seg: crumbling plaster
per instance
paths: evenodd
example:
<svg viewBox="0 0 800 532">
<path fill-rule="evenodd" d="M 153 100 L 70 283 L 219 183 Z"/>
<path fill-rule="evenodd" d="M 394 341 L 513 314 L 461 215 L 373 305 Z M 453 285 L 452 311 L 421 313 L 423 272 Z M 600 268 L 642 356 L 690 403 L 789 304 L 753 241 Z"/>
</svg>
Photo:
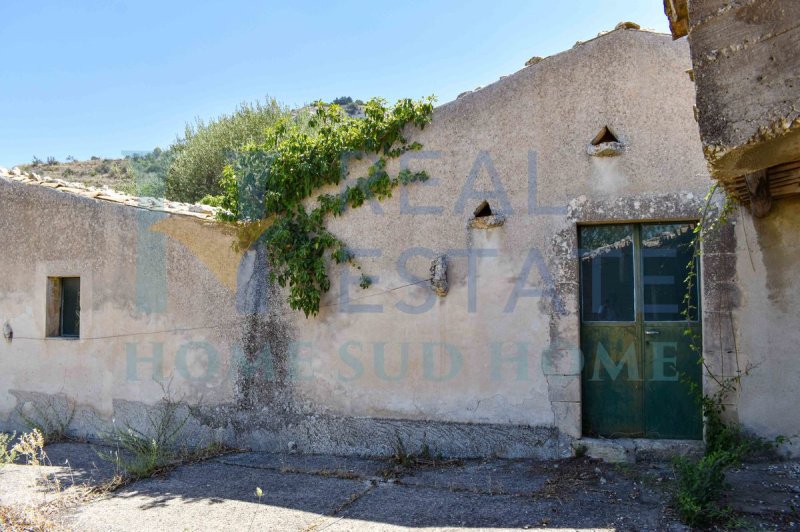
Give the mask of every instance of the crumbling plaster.
<svg viewBox="0 0 800 532">
<path fill-rule="evenodd" d="M 215 439 L 258 449 L 387 454 L 398 436 L 412 447 L 426 441 L 444 454 L 554 457 L 569 452 L 568 439 L 581 436 L 577 247 L 577 224 L 696 219 L 709 183 L 691 106 L 694 87 L 684 73 L 689 65 L 687 45 L 663 35 L 621 28 L 532 65 L 487 87 L 439 107 L 429 127 L 408 134 L 424 148 L 389 164 L 393 172 L 403 165 L 429 172 L 431 181 L 398 190 L 385 203 L 369 203 L 330 221 L 329 228 L 358 253 L 362 271 L 374 279 L 367 291 L 356 287 L 360 272 L 351 266 L 329 268 L 332 284 L 315 319 L 287 309 L 282 291 L 268 285 L 265 256 L 257 247 L 243 256 L 229 249 L 235 235 L 224 225 L 66 195 L 50 189 L 0 180 L 0 230 L 18 244 L 0 257 L 4 277 L 0 279 L 0 320 L 10 319 L 19 338 L 0 349 L 4 370 L 0 376 L 0 423 L 18 423 L 13 410 L 38 395 L 64 393 L 78 402 L 77 431 L 92 434 L 114 415 L 143 423 L 144 406 L 156 403 L 163 393 L 151 374 L 154 343 L 163 342 L 164 374 L 175 396 L 188 398 L 195 442 Z M 91 276 L 91 317 L 80 340 L 41 340 L 36 317 L 42 273 L 61 259 Z M 608 124 L 626 147 L 620 157 L 591 158 L 585 147 L 599 127 Z M 164 245 L 165 285 L 154 276 L 136 279 L 141 251 Z M 474 210 L 483 199 L 506 221 L 497 228 L 469 227 Z M 447 264 L 447 294 L 435 295 L 429 283 L 431 261 L 444 254 Z M 137 287 L 152 297 L 162 285 L 166 296 L 159 311 L 138 312 Z M 354 178 L 366 173 L 365 160 L 350 169 Z M 129 375 L 130 345 L 134 344 L 135 380 Z M 713 282 L 735 287 L 730 277 Z M 218 354 L 219 365 L 209 361 L 210 351 Z M 40 223 L 44 212 L 53 223 Z"/>
<path fill-rule="evenodd" d="M 800 358 L 797 353 L 800 342 L 800 328 L 797 323 L 800 312 L 800 280 L 796 274 L 796 258 L 800 252 L 800 234 L 797 229 L 800 224 L 800 198 L 787 198 L 777 203 L 772 213 L 762 219 L 753 218 L 744 208 L 736 228 L 736 284 L 731 289 L 732 295 L 739 303 L 734 309 L 732 317 L 736 333 L 733 337 L 736 343 L 728 348 L 738 357 L 738 364 L 741 369 L 750 369 L 749 375 L 742 379 L 740 394 L 729 402 L 736 404 L 733 411 L 745 427 L 766 437 L 784 436 L 795 439 L 784 448 L 797 455 L 798 445 L 795 437 L 800 433 L 800 412 L 796 407 L 798 400 L 797 382 L 800 377 Z M 737 361 L 731 360 L 729 366 Z"/>
<path fill-rule="evenodd" d="M 341 345 L 358 340 L 357 353 L 369 362 L 369 342 L 450 342 L 459 347 L 463 360 L 463 379 L 445 383 L 426 381 L 419 351 L 408 382 L 384 382 L 367 371 L 355 382 L 336 382 L 335 376 L 352 369 L 337 357 L 320 357 L 314 373 L 322 377 L 300 387 L 305 395 L 336 410 L 362 415 L 486 422 L 493 420 L 534 425 L 556 425 L 565 435 L 580 436 L 580 385 L 574 357 L 579 341 L 575 227 L 576 223 L 669 219 L 696 219 L 709 183 L 691 110 L 693 86 L 684 73 L 688 65 L 686 43 L 671 43 L 669 37 L 624 29 L 580 45 L 436 109 L 432 125 L 410 137 L 422 143 L 424 152 L 407 156 L 410 168 L 428 170 L 433 182 L 415 186 L 380 205 L 381 215 L 368 206 L 333 221 L 331 228 L 354 248 L 379 250 L 380 255 L 361 258 L 363 272 L 381 277 L 367 292 L 349 290 L 352 297 L 381 309 L 376 313 L 349 314 L 323 307 L 317 326 L 298 333 L 316 345 Z M 425 247 L 430 256 L 413 256 L 407 265 L 414 278 L 425 279 L 432 256 L 447 254 L 450 293 L 419 315 L 398 311 L 398 302 L 422 306 L 430 292 L 424 284 L 383 293 L 413 280 L 396 272 L 405 250 Z M 609 124 L 628 148 L 621 157 L 600 160 L 586 154 L 586 145 L 604 124 Z M 470 227 L 471 212 L 486 198 L 494 212 L 506 217 L 502 227 L 483 229 Z M 540 296 L 518 298 L 512 312 L 504 312 L 527 264 L 527 276 L 519 286 L 540 288 Z M 514 347 L 525 344 L 528 379 L 515 380 Z M 503 343 L 503 377 L 492 382 L 492 344 Z M 469 174 L 477 175 L 473 188 L 487 191 L 460 203 Z M 471 297 L 468 252 L 497 255 L 475 258 L 476 283 Z M 438 215 L 403 215 L 406 205 L 438 208 Z M 508 206 L 490 193 L 497 188 L 489 176 L 496 175 L 506 191 Z M 334 304 L 341 289 L 338 269 L 326 303 Z M 448 355 L 439 353 L 437 370 L 447 372 Z M 352 167 L 353 177 L 365 173 L 364 164 Z"/>
</svg>

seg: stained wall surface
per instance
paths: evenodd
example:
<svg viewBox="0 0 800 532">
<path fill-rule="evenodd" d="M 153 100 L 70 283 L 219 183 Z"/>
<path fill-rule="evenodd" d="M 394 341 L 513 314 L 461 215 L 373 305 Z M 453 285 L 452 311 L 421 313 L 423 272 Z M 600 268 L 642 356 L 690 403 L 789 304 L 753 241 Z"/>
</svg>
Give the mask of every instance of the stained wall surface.
<svg viewBox="0 0 800 532">
<path fill-rule="evenodd" d="M 555 457 L 569 452 L 568 441 L 581 436 L 580 337 L 576 227 L 589 223 L 697 219 L 710 183 L 692 110 L 694 87 L 685 72 L 690 66 L 687 44 L 657 33 L 620 29 L 586 42 L 437 108 L 430 126 L 408 134 L 424 146 L 390 165 L 428 171 L 432 180 L 397 190 L 386 202 L 368 204 L 331 221 L 328 227 L 358 254 L 360 267 L 330 267 L 331 290 L 323 299 L 319 315 L 308 319 L 286 307 L 285 294 L 267 282 L 266 256 L 259 247 L 242 254 L 233 250 L 234 230 L 221 224 L 77 197 L 41 187 L 0 180 L 0 230 L 7 246 L 0 258 L 0 320 L 11 325 L 15 339 L 0 346 L 0 427 L 20 426 L 19 410 L 29 413 L 45 401 L 76 405 L 75 432 L 98 435 L 112 418 L 145 424 L 144 412 L 165 396 L 161 386 L 190 405 L 188 430 L 197 442 L 216 440 L 261 449 L 378 454 L 389 452 L 399 436 L 414 445 L 426 440 L 445 454 Z M 789 319 L 772 305 L 783 292 L 775 286 L 797 286 L 780 271 L 789 259 L 759 240 L 752 276 L 737 226 L 711 241 L 703 275 L 704 292 L 712 310 L 728 309 L 744 355 L 755 361 L 768 355 L 743 337 L 759 327 L 752 314 L 771 324 Z M 81 340 L 44 339 L 47 276 L 81 275 Z M 781 353 L 743 391 L 738 404 L 742 420 L 765 432 L 781 426 L 763 415 L 768 403 L 761 390 L 777 372 L 797 367 L 789 349 L 791 337 L 774 334 L 770 346 Z M 615 157 L 590 157 L 587 146 L 604 125 L 617 136 L 623 151 Z M 448 295 L 435 295 L 428 280 L 433 259 L 446 256 Z M 486 200 L 502 226 L 472 228 L 473 211 Z M 788 224 L 765 222 L 754 234 L 792 238 Z M 367 160 L 352 164 L 350 177 L 365 176 Z M 374 281 L 365 291 L 358 286 L 362 272 Z M 705 350 L 715 354 L 722 348 L 706 339 Z M 719 294 L 739 294 L 733 304 Z"/>
</svg>

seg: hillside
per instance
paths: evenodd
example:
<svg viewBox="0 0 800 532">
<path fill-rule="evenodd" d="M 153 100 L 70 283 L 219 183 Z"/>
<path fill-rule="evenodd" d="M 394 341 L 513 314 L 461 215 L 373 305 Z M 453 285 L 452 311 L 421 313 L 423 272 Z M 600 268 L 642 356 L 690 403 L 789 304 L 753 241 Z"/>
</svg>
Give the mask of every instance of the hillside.
<svg viewBox="0 0 800 532">
<path fill-rule="evenodd" d="M 72 159 L 62 162 L 50 158 L 45 162 L 35 159 L 32 163 L 18 165 L 22 171 L 71 182 L 77 182 L 94 187 L 107 187 L 119 192 L 132 195 L 163 196 L 163 183 L 171 155 L 158 149 L 143 155 L 136 155 L 115 159 L 95 157 L 82 161 Z"/>
<path fill-rule="evenodd" d="M 17 165 L 22 171 L 35 173 L 39 175 L 75 182 L 80 182 L 90 186 L 99 187 L 106 186 L 120 192 L 130 193 L 134 183 L 131 175 L 129 161 L 125 159 L 110 159 L 92 158 L 91 160 L 62 162 L 37 163 Z"/>
<path fill-rule="evenodd" d="M 264 142 L 264 131 L 282 117 L 290 117 L 294 120 L 304 120 L 313 105 L 291 110 L 272 100 L 265 103 L 241 104 L 233 114 L 221 116 L 207 123 L 199 119 L 193 124 L 188 124 L 185 132 L 167 151 L 156 148 L 151 152 L 138 153 L 119 158 L 92 157 L 88 160 L 79 161 L 70 157 L 65 161 L 58 161 L 51 157 L 44 161 L 36 157 L 31 163 L 17 165 L 22 171 L 94 187 L 106 187 L 122 193 L 138 196 L 165 197 L 175 201 L 196 202 L 207 194 L 219 194 L 219 179 L 231 153 L 244 144 Z M 334 100 L 349 117 L 364 118 L 364 102 L 350 97 L 341 97 Z"/>
</svg>

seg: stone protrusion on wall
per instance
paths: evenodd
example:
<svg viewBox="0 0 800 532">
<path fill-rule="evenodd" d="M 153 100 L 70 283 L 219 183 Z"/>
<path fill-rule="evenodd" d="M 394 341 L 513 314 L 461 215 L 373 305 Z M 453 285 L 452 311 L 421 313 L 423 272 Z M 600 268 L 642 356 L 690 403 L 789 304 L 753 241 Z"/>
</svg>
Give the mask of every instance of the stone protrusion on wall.
<svg viewBox="0 0 800 532">
<path fill-rule="evenodd" d="M 605 142 L 597 145 L 588 145 L 587 151 L 590 156 L 599 157 L 607 157 L 618 156 L 623 152 L 624 148 L 622 144 L 618 142 Z"/>
<path fill-rule="evenodd" d="M 722 224 L 704 240 L 701 259 L 702 285 L 702 353 L 704 364 L 703 393 L 710 397 L 722 391 L 720 384 L 731 378 L 737 377 L 745 368 L 746 353 L 741 353 L 737 339 L 739 327 L 736 321 L 736 310 L 741 306 L 741 295 L 737 283 L 737 261 L 735 228 L 736 220 L 732 219 Z M 736 394 L 725 394 L 720 398 L 725 406 L 724 419 L 738 423 L 737 400 Z"/>
<path fill-rule="evenodd" d="M 11 342 L 13 338 L 13 331 L 8 321 L 6 321 L 3 326 L 3 336 L 7 343 L 11 343 Z"/>
<path fill-rule="evenodd" d="M 475 229 L 489 229 L 503 226 L 505 221 L 505 216 L 498 214 L 489 216 L 472 218 L 469 222 L 469 227 Z"/>
<path fill-rule="evenodd" d="M 719 379 L 733 378 L 744 369 L 740 360 L 744 353 L 740 353 L 737 343 L 737 327 L 734 314 L 740 305 L 740 294 L 736 282 L 736 255 L 733 249 L 727 250 L 719 246 L 716 253 L 704 253 L 702 257 L 702 269 L 704 273 L 703 294 L 703 356 L 708 373 Z M 707 394 L 715 384 L 714 379 L 707 379 L 705 385 Z"/>
<path fill-rule="evenodd" d="M 503 226 L 505 219 L 503 215 L 494 213 L 488 201 L 483 201 L 476 209 L 472 218 L 469 220 L 468 225 L 470 228 L 481 229 L 486 229 Z"/>
<path fill-rule="evenodd" d="M 433 260 L 430 267 L 431 279 L 430 278 L 431 288 L 438 296 L 442 297 L 446 296 L 448 292 L 447 269 L 447 261 L 445 255 L 440 255 Z"/>
</svg>

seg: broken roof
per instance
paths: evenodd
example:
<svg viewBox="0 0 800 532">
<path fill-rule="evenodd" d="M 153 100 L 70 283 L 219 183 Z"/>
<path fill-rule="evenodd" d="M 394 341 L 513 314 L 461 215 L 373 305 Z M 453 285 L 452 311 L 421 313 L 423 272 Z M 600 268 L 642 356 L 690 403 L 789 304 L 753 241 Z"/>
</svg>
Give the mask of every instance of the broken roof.
<svg viewBox="0 0 800 532">
<path fill-rule="evenodd" d="M 74 195 L 96 200 L 110 202 L 148 210 L 178 215 L 183 215 L 208 220 L 216 220 L 216 214 L 219 209 L 208 205 L 183 203 L 163 199 L 148 197 L 137 197 L 117 192 L 107 187 L 99 188 L 87 186 L 76 182 L 69 182 L 44 176 L 31 172 L 23 172 L 17 166 L 9 170 L 0 167 L 0 180 L 47 188 Z"/>
</svg>

